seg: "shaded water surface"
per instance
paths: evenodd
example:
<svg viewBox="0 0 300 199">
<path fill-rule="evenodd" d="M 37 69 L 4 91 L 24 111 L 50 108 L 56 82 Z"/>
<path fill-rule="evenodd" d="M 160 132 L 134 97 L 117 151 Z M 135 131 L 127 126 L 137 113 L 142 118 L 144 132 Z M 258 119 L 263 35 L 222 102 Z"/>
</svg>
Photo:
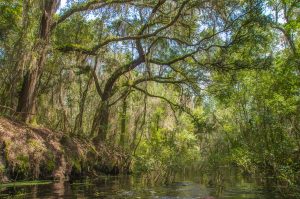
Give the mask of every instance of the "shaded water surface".
<svg viewBox="0 0 300 199">
<path fill-rule="evenodd" d="M 7 186 L 0 185 L 0 198 L 105 198 L 109 199 L 113 198 L 118 199 L 134 198 L 139 199 L 189 199 L 213 198 L 220 199 L 247 199 L 258 198 L 265 199 L 282 198 L 270 189 L 268 190 L 261 188 L 255 180 L 248 180 L 237 178 L 232 179 L 227 182 L 223 182 L 221 186 L 211 182 L 205 183 L 195 175 L 193 178 L 178 178 L 175 182 L 168 185 L 151 185 L 144 183 L 142 179 L 130 176 L 103 177 L 93 180 L 69 183 L 68 182 L 60 183 L 50 182 L 49 184 L 29 185 Z M 206 186 L 202 184 L 207 184 Z"/>
</svg>

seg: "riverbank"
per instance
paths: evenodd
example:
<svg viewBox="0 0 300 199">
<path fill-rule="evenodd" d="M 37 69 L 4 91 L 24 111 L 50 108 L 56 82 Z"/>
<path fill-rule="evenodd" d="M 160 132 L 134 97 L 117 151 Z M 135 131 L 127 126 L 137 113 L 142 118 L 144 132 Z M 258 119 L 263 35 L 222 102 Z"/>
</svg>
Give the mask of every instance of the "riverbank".
<svg viewBox="0 0 300 199">
<path fill-rule="evenodd" d="M 54 131 L 47 128 L 30 126 L 4 117 L 0 117 L 0 182 L 6 182 L 20 180 L 31 180 L 42 179 L 63 181 L 84 176 L 94 176 L 100 173 L 107 173 L 111 174 L 126 173 L 129 171 L 129 167 L 126 163 L 127 155 L 120 150 L 105 144 L 101 144 L 97 150 L 90 140 L 70 136 L 62 132 Z"/>
</svg>

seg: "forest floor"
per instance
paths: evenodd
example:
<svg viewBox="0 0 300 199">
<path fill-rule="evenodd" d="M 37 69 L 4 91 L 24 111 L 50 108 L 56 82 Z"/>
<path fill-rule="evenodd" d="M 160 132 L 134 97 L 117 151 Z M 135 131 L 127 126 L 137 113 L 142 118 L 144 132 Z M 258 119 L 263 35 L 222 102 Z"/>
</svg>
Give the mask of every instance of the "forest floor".
<svg viewBox="0 0 300 199">
<path fill-rule="evenodd" d="M 8 118 L 0 117 L 0 182 L 6 182 L 18 180 L 50 179 L 55 180 L 67 180 L 71 178 L 76 178 L 81 176 L 96 175 L 100 172 L 117 174 L 129 167 L 125 164 L 128 159 L 127 155 L 120 150 L 110 146 L 103 144 L 96 150 L 91 141 L 87 139 L 72 137 L 61 132 L 53 131 L 47 128 L 30 126 L 26 124 L 20 123 Z"/>
</svg>

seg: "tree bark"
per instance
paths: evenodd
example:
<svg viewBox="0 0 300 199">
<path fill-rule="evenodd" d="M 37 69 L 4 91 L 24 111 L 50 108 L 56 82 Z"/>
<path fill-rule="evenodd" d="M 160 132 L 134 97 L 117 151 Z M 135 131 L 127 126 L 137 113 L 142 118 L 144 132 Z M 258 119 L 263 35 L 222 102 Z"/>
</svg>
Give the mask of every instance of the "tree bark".
<svg viewBox="0 0 300 199">
<path fill-rule="evenodd" d="M 36 40 L 36 44 L 33 49 L 31 66 L 30 66 L 23 79 L 22 88 L 19 97 L 17 109 L 17 113 L 19 111 L 20 119 L 25 122 L 29 122 L 34 114 L 35 104 L 36 99 L 37 95 L 38 85 L 42 74 L 46 59 L 47 52 L 48 52 L 47 48 L 49 44 L 50 32 L 50 28 L 52 21 L 54 15 L 60 3 L 60 0 L 44 0 L 42 3 L 42 16 L 40 22 L 40 27 L 39 34 Z M 38 55 L 37 59 L 34 58 L 35 54 Z"/>
<path fill-rule="evenodd" d="M 124 149 L 125 145 L 125 139 L 126 127 L 126 123 L 127 109 L 127 105 L 126 98 L 124 98 L 123 101 L 122 106 L 121 121 L 121 125 L 120 140 L 120 144 L 123 149 Z"/>
<path fill-rule="evenodd" d="M 100 144 L 101 142 L 106 140 L 106 137 L 108 128 L 109 120 L 109 114 L 110 114 L 108 101 L 103 101 L 100 106 L 96 113 L 93 124 L 92 131 L 93 132 L 97 131 L 98 132 L 96 137 L 93 140 L 93 141 L 96 146 Z"/>
<path fill-rule="evenodd" d="M 74 132 L 75 134 L 79 134 L 83 132 L 82 123 L 83 125 L 83 119 L 84 109 L 88 92 L 89 90 L 89 88 L 92 82 L 92 77 L 89 77 L 89 79 L 85 88 L 82 94 L 81 99 L 79 105 L 79 112 L 76 118 L 75 126 L 74 128 Z"/>
<path fill-rule="evenodd" d="M 93 73 L 94 79 L 96 86 L 97 91 L 99 95 L 101 98 L 101 102 L 99 106 L 94 117 L 91 133 L 93 136 L 94 132 L 98 132 L 97 136 L 93 139 L 94 144 L 97 145 L 106 140 L 106 136 L 108 128 L 109 122 L 109 113 L 110 109 L 109 102 L 110 97 L 113 95 L 113 89 L 115 84 L 120 77 L 126 73 L 132 70 L 139 65 L 145 61 L 145 56 L 143 52 L 138 58 L 134 60 L 129 63 L 122 66 L 115 70 L 113 74 L 110 76 L 105 85 L 104 88 L 103 93 L 99 85 L 98 79 L 95 73 Z"/>
</svg>

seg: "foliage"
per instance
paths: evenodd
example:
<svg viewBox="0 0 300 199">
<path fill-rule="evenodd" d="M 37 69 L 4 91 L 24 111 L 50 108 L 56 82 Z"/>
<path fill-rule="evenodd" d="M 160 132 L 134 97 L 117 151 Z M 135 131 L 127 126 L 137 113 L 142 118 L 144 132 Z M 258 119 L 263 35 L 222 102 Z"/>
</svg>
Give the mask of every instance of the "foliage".
<svg viewBox="0 0 300 199">
<path fill-rule="evenodd" d="M 82 172 L 82 158 L 86 164 L 99 163 L 99 154 L 103 154 L 114 172 L 129 171 L 145 174 L 157 180 L 161 176 L 169 180 L 177 173 L 193 168 L 218 171 L 224 166 L 234 166 L 246 173 L 263 177 L 274 177 L 274 183 L 290 187 L 299 185 L 300 115 L 299 4 L 296 0 L 206 1 L 185 0 L 175 1 L 170 0 L 140 1 L 69 1 L 64 8 L 59 8 L 60 1 L 15 1 L 1 0 L 0 8 L 0 114 L 24 122 L 44 126 L 63 133 L 62 144 L 77 140 L 90 144 L 89 153 L 69 159 L 77 172 Z M 26 171 L 30 164 L 26 155 L 18 158 L 20 169 Z M 49 162 L 44 163 L 50 172 L 54 167 L 55 153 L 49 153 Z M 30 141 L 26 144 L 33 150 L 40 150 L 40 144 Z"/>
</svg>

